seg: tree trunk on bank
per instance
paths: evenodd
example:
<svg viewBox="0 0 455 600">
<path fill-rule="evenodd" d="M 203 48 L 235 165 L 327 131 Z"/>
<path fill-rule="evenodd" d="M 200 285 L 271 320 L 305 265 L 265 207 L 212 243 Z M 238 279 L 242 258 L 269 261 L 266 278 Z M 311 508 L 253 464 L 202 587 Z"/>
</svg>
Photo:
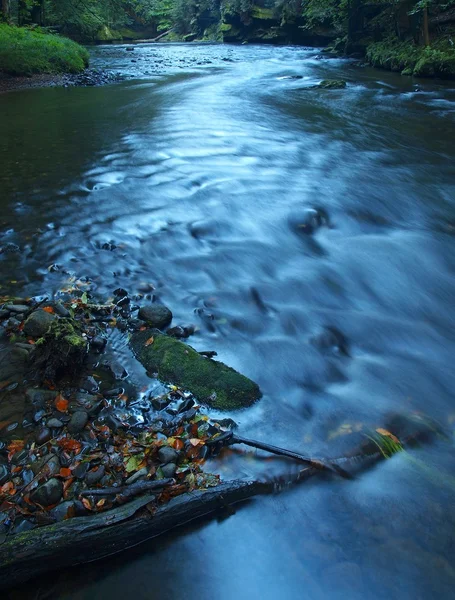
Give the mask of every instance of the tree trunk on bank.
<svg viewBox="0 0 455 600">
<path fill-rule="evenodd" d="M 10 0 L 2 0 L 1 7 L 2 16 L 3 20 L 4 21 L 8 23 L 10 19 Z"/>
<path fill-rule="evenodd" d="M 429 30 L 428 8 L 426 6 L 423 10 L 423 37 L 425 47 L 430 45 Z"/>
</svg>

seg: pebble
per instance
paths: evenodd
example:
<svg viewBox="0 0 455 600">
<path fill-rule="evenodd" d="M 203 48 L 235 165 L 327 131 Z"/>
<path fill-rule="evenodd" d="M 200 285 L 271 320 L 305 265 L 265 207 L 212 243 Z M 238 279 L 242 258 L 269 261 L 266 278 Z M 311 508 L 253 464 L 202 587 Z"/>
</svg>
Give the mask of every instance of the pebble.
<svg viewBox="0 0 455 600">
<path fill-rule="evenodd" d="M 158 453 L 158 457 L 161 463 L 165 464 L 172 463 L 177 463 L 179 457 L 179 453 L 175 449 L 165 446 L 159 449 Z"/>
<path fill-rule="evenodd" d="M 67 426 L 70 433 L 77 433 L 83 430 L 88 421 L 88 413 L 84 411 L 77 411 L 73 413 L 73 414 Z"/>
<path fill-rule="evenodd" d="M 70 312 L 62 303 L 58 302 L 57 302 L 53 304 L 53 307 L 55 312 L 58 316 L 66 318 L 70 316 Z"/>
<path fill-rule="evenodd" d="M 51 433 L 50 429 L 46 427 L 42 427 L 36 434 L 36 443 L 37 445 L 41 445 L 45 443 L 50 440 L 52 436 Z"/>
<path fill-rule="evenodd" d="M 128 485 L 135 483 L 137 481 L 146 477 L 148 473 L 148 471 L 147 467 L 143 467 L 135 473 L 128 478 L 125 483 Z"/>
<path fill-rule="evenodd" d="M 73 476 L 77 478 L 78 479 L 83 479 L 85 476 L 87 472 L 89 467 L 89 463 L 87 462 L 81 462 L 80 464 L 75 467 L 72 471 Z"/>
<path fill-rule="evenodd" d="M 90 376 L 83 379 L 80 384 L 80 388 L 90 393 L 92 392 L 96 392 L 98 390 L 99 386 L 97 382 L 94 378 Z"/>
<path fill-rule="evenodd" d="M 38 309 L 29 316 L 25 321 L 23 330 L 26 335 L 37 338 L 42 337 L 47 331 L 56 318 L 55 316 L 43 310 Z"/>
<path fill-rule="evenodd" d="M 0 464 L 0 485 L 3 485 L 9 478 L 9 472 L 6 466 L 7 465 Z"/>
<path fill-rule="evenodd" d="M 25 305 L 9 305 L 5 306 L 5 309 L 12 313 L 24 313 L 29 310 L 29 307 Z"/>
<path fill-rule="evenodd" d="M 31 469 L 35 475 L 42 471 L 51 475 L 55 475 L 59 473 L 61 466 L 59 458 L 54 455 L 50 459 L 48 455 L 39 459 L 31 464 Z"/>
<path fill-rule="evenodd" d="M 158 304 L 150 304 L 152 305 L 147 305 L 140 308 L 138 315 L 140 319 L 146 322 L 149 326 L 159 328 L 157 329 L 162 329 L 171 323 L 173 317 L 172 313 L 166 306 Z"/>
<path fill-rule="evenodd" d="M 50 511 L 50 515 L 58 522 L 62 521 L 75 516 L 84 516 L 87 512 L 82 502 L 74 500 L 68 500 L 61 503 Z"/>
<path fill-rule="evenodd" d="M 162 472 L 165 478 L 171 478 L 175 475 L 177 467 L 175 463 L 168 463 L 161 467 Z"/>
<path fill-rule="evenodd" d="M 32 493 L 30 497 L 32 501 L 46 507 L 55 504 L 59 502 L 62 497 L 63 491 L 63 486 L 62 482 L 55 478 L 51 478 L 44 484 L 40 486 Z"/>
<path fill-rule="evenodd" d="M 93 485 L 97 483 L 104 477 L 105 473 L 105 468 L 104 466 L 100 466 L 95 470 L 88 471 L 85 477 L 85 481 L 88 486 L 89 486 Z"/>
<path fill-rule="evenodd" d="M 47 427 L 52 428 L 59 428 L 63 427 L 63 422 L 56 418 L 51 418 L 46 422 Z"/>
<path fill-rule="evenodd" d="M 17 452 L 13 455 L 11 459 L 11 463 L 15 465 L 18 465 L 24 461 L 26 461 L 30 452 L 26 449 L 24 449 L 18 452 Z"/>
</svg>

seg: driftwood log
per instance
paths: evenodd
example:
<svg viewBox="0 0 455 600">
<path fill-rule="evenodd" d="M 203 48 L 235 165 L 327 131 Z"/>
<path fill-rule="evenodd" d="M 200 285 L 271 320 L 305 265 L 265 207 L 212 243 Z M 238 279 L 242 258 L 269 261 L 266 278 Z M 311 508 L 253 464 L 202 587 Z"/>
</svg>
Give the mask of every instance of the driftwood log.
<svg viewBox="0 0 455 600">
<path fill-rule="evenodd" d="M 154 499 L 154 495 L 148 494 L 110 511 L 92 516 L 76 518 L 10 536 L 0 546 L 0 589 L 4 590 L 25 582 L 33 577 L 54 570 L 94 561 L 115 554 L 168 531 L 173 528 L 259 494 L 270 493 L 285 482 L 276 481 L 262 482 L 247 480 L 234 480 L 206 490 L 187 493 L 172 499 L 153 514 L 147 509 L 147 505 Z M 307 478 L 319 471 L 312 468 L 306 468 L 285 479 L 287 485 Z"/>
<path fill-rule="evenodd" d="M 0 542 L 0 589 L 7 589 L 41 574 L 54 570 L 94 561 L 120 552 L 164 533 L 171 529 L 257 495 L 272 493 L 307 479 L 314 475 L 333 472 L 344 477 L 351 477 L 392 455 L 374 441 L 357 447 L 345 457 L 322 462 L 260 442 L 256 442 L 232 434 L 218 439 L 222 445 L 245 444 L 283 455 L 303 463 L 301 467 L 277 479 L 262 482 L 251 480 L 235 480 L 222 483 L 215 487 L 183 494 L 172 499 L 165 505 L 155 508 L 153 490 L 159 483 L 138 484 L 149 486 L 145 494 L 119 507 L 91 516 L 75 518 L 12 535 Z M 400 442 L 391 453 L 432 440 L 435 435 L 443 435 L 438 425 L 419 417 L 411 418 L 396 416 L 390 421 L 390 428 L 400 434 Z M 378 429 L 386 434 L 385 439 L 389 439 L 390 433 L 383 429 Z M 160 485 L 170 484 L 173 480 L 163 480 Z"/>
</svg>

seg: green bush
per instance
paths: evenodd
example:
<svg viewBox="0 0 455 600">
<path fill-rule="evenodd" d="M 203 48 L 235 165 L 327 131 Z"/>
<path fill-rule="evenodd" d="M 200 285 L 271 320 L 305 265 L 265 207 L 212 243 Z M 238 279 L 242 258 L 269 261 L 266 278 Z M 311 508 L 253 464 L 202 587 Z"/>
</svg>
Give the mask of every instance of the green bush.
<svg viewBox="0 0 455 600">
<path fill-rule="evenodd" d="M 389 38 L 381 42 L 374 43 L 368 46 L 366 54 L 367 59 L 373 66 L 401 72 L 405 75 L 413 75 L 423 77 L 431 77 L 435 76 L 451 78 L 455 77 L 455 50 L 447 44 L 444 39 L 434 40 L 430 47 L 417 46 L 411 41 L 400 41 L 395 38 Z"/>
<path fill-rule="evenodd" d="M 48 73 L 52 74 L 69 72 L 76 73 L 85 69 L 88 65 L 89 56 L 87 50 L 73 41 L 63 37 L 44 33 L 38 29 L 32 29 L 13 27 L 0 23 L 0 71 L 14 75 L 30 75 L 38 73 Z"/>
</svg>

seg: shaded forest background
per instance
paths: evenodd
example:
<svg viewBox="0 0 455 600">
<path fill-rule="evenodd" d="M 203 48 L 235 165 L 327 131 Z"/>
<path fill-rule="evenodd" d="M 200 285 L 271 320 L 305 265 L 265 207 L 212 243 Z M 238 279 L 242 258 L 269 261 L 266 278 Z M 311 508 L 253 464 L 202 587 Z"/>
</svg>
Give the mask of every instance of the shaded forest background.
<svg viewBox="0 0 455 600">
<path fill-rule="evenodd" d="M 199 39 L 238 42 L 306 43 L 319 44 L 334 40 L 349 45 L 351 51 L 359 51 L 370 43 L 392 36 L 400 40 L 412 39 L 416 44 L 429 45 L 432 37 L 446 35 L 450 44 L 455 33 L 455 0 L 342 0 L 1 0 L 3 20 L 20 25 L 33 24 L 54 28 L 61 33 L 82 41 L 106 41 L 124 39 L 153 38 L 167 31 L 170 39 L 181 39 L 188 41 Z"/>
</svg>

